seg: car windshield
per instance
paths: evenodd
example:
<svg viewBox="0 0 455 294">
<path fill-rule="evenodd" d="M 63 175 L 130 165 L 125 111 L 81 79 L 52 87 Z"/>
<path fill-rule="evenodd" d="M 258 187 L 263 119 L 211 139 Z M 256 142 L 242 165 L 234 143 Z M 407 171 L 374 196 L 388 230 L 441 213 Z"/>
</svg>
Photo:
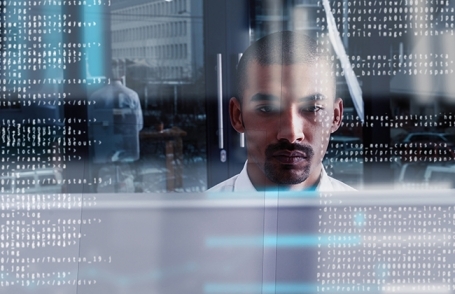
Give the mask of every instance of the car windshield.
<svg viewBox="0 0 455 294">
<path fill-rule="evenodd" d="M 410 141 L 413 142 L 438 142 L 445 141 L 444 138 L 435 134 L 426 134 L 424 135 L 415 135 L 411 136 Z"/>
</svg>

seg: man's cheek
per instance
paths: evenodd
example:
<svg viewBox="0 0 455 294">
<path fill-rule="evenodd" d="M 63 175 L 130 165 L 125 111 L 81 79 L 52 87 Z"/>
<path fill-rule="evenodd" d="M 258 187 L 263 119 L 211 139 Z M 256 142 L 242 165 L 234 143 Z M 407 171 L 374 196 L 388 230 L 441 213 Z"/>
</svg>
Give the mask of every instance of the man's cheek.
<svg viewBox="0 0 455 294">
<path fill-rule="evenodd" d="M 254 154 L 256 158 L 259 154 L 261 156 L 265 156 L 265 148 L 270 144 L 268 136 L 270 136 L 270 133 L 266 131 L 262 130 L 249 130 L 246 133 L 247 150 Z"/>
<path fill-rule="evenodd" d="M 246 136 L 247 140 L 252 142 L 253 143 L 261 142 L 265 142 L 270 139 L 270 132 L 266 131 L 268 130 L 248 129 L 247 133 L 246 131 Z"/>
</svg>

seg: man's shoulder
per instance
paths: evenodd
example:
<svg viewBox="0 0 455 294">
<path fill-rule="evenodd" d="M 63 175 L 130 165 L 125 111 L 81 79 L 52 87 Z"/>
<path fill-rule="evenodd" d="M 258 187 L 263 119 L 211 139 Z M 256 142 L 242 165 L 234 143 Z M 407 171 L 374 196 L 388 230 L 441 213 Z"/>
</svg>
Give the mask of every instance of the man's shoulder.
<svg viewBox="0 0 455 294">
<path fill-rule="evenodd" d="M 330 181 L 332 188 L 331 190 L 336 191 L 357 191 L 357 190 L 350 186 L 336 179 L 329 176 L 328 175 L 328 180 Z M 323 190 L 322 188 L 321 191 Z"/>
<path fill-rule="evenodd" d="M 251 192 L 256 191 L 248 175 L 247 170 L 247 161 L 246 161 L 243 168 L 240 173 L 222 182 L 207 190 L 207 192 Z"/>
<path fill-rule="evenodd" d="M 220 183 L 219 183 L 206 191 L 208 192 L 232 192 L 234 191 L 235 183 L 239 175 L 238 174 Z"/>
<path fill-rule="evenodd" d="M 328 175 L 324 167 L 322 167 L 321 174 L 320 182 L 317 190 L 321 192 L 343 191 L 355 191 L 357 190 L 348 185 Z"/>
</svg>

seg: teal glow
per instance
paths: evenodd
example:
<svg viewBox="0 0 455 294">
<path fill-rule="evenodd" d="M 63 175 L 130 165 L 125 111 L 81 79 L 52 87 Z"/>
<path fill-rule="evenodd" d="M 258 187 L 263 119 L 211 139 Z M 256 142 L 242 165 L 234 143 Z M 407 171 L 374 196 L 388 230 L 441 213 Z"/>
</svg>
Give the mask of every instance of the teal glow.
<svg viewBox="0 0 455 294">
<path fill-rule="evenodd" d="M 255 284 L 206 284 L 204 287 L 204 293 L 290 293 L 312 293 L 316 292 L 316 286 L 311 284 L 299 283 L 266 283 L 262 284 L 259 283 Z"/>
<path fill-rule="evenodd" d="M 287 294 L 310 293 L 322 292 L 325 293 L 381 293 L 380 288 L 378 289 L 377 285 L 345 284 L 339 284 L 327 285 L 304 283 L 242 283 L 209 283 L 204 285 L 204 293 L 226 293 L 249 294 L 257 293 L 258 294 L 276 294 L 280 293 Z"/>
<path fill-rule="evenodd" d="M 310 247 L 344 244 L 359 245 L 361 240 L 360 236 L 354 235 L 322 236 L 314 235 L 280 235 L 276 236 L 272 235 L 266 235 L 262 236 L 237 236 L 215 237 L 208 237 L 205 243 L 207 247 L 282 247 Z"/>
<path fill-rule="evenodd" d="M 83 29 L 83 40 L 87 47 L 82 50 L 83 54 L 81 62 L 86 64 L 87 77 L 96 77 L 105 76 L 103 51 L 107 50 L 111 50 L 109 44 L 105 44 L 103 33 L 105 29 L 103 23 L 103 13 L 106 13 L 101 5 L 84 5 L 83 12 L 84 10 L 84 19 L 85 25 Z"/>
<path fill-rule="evenodd" d="M 354 215 L 354 224 L 357 226 L 364 226 L 366 223 L 366 218 L 365 214 L 361 213 L 359 213 Z"/>
</svg>

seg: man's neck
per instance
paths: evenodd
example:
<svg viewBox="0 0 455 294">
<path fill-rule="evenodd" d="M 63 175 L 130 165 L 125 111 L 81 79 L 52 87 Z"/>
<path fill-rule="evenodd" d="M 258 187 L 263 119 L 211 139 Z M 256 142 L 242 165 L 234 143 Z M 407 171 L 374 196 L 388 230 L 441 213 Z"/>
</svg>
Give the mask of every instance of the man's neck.
<svg viewBox="0 0 455 294">
<path fill-rule="evenodd" d="M 320 164 L 311 171 L 309 176 L 306 180 L 301 183 L 294 185 L 287 185 L 277 184 L 269 180 L 262 170 L 259 170 L 258 166 L 254 163 L 249 161 L 247 163 L 247 173 L 250 180 L 253 185 L 257 191 L 275 190 L 286 191 L 315 191 L 317 188 L 320 182 L 322 174 L 322 164 Z M 255 174 L 257 176 L 252 176 Z"/>
</svg>

